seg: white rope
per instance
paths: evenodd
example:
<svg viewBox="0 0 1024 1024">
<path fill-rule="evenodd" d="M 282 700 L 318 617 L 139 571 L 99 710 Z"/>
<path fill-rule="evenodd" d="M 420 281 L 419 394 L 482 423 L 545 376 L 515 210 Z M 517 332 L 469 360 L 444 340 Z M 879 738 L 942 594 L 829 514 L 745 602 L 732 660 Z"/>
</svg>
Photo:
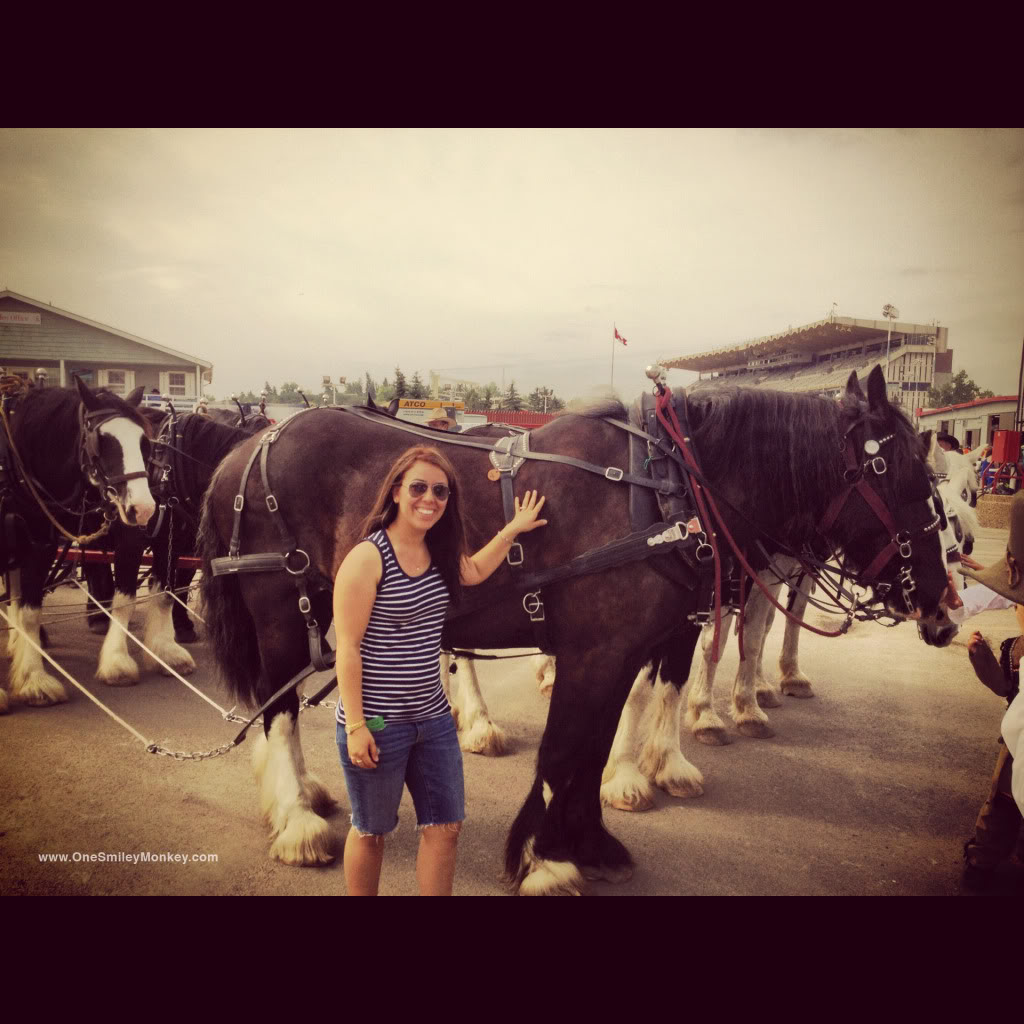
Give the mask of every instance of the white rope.
<svg viewBox="0 0 1024 1024">
<path fill-rule="evenodd" d="M 4 610 L 0 607 L 0 612 L 9 627 L 17 631 L 21 638 L 26 642 L 70 682 L 74 686 L 116 722 L 138 739 L 147 747 L 153 746 L 145 737 L 116 714 L 84 687 L 66 671 L 18 626 L 13 623 Z"/>
<path fill-rule="evenodd" d="M 161 666 L 171 675 L 213 707 L 218 710 L 223 717 L 228 713 L 208 696 L 191 684 L 174 669 L 150 650 L 143 642 L 139 640 L 104 607 L 101 602 L 88 592 L 87 588 L 75 579 L 75 585 L 110 619 L 111 623 L 115 625 L 133 641 L 157 663 Z"/>
<path fill-rule="evenodd" d="M 173 589 L 161 591 L 171 596 L 174 600 L 188 611 L 190 615 L 205 625 L 205 620 L 196 612 L 190 608 L 186 602 L 181 600 Z M 186 592 L 189 592 L 197 587 L 198 583 L 185 588 L 180 589 Z M 149 595 L 152 597 L 157 595 Z"/>
</svg>

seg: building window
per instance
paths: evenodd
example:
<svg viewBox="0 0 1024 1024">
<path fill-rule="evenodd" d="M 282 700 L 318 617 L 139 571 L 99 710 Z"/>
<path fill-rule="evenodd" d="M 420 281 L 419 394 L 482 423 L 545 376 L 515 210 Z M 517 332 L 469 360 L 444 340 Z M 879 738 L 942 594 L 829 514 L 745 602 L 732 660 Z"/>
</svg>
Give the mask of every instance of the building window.
<svg viewBox="0 0 1024 1024">
<path fill-rule="evenodd" d="M 172 396 L 186 396 L 186 374 L 183 372 L 170 372 L 168 375 L 168 393 Z"/>
<path fill-rule="evenodd" d="M 105 387 L 116 395 L 126 396 L 134 387 L 134 371 L 125 369 L 103 369 L 98 372 L 98 383 L 100 387 Z"/>
</svg>

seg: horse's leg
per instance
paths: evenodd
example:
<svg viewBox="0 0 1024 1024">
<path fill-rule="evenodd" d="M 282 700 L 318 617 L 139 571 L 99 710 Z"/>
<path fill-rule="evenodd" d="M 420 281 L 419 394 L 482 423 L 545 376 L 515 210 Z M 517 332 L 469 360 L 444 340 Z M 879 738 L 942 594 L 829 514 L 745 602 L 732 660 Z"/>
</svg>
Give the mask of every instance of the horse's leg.
<svg viewBox="0 0 1024 1024">
<path fill-rule="evenodd" d="M 182 644 L 197 642 L 198 637 L 187 606 L 189 594 L 188 590 L 196 574 L 196 569 L 178 569 L 175 575 L 175 596 L 180 600 L 172 600 L 172 620 L 174 628 L 174 636 L 177 643 Z"/>
<path fill-rule="evenodd" d="M 758 587 L 754 584 L 747 601 L 765 601 L 768 605 L 759 637 L 750 636 L 748 650 L 753 649 L 755 661 L 754 670 L 754 684 L 756 700 L 761 708 L 774 708 L 781 705 L 781 694 L 764 673 L 764 662 L 763 657 L 765 645 L 776 615 L 776 608 L 767 599 Z M 766 572 L 761 578 L 769 588 L 776 579 L 775 574 Z M 781 589 L 776 594 L 776 598 Z"/>
<path fill-rule="evenodd" d="M 114 571 L 115 587 L 111 611 L 112 621 L 101 648 L 96 678 L 110 686 L 135 685 L 139 679 L 139 668 L 128 648 L 128 637 L 126 632 L 135 608 L 139 569 L 145 542 L 142 532 L 135 530 L 130 535 L 118 537 L 114 556 Z"/>
<path fill-rule="evenodd" d="M 744 657 L 740 662 L 733 688 L 731 708 L 732 716 L 740 733 L 749 737 L 768 738 L 774 735 L 767 716 L 759 706 L 755 690 L 755 675 L 758 663 L 756 653 L 762 647 L 764 634 L 772 605 L 760 595 L 760 599 L 747 600 L 744 627 Z M 776 581 L 775 589 L 782 585 Z"/>
<path fill-rule="evenodd" d="M 451 701 L 453 713 L 459 733 L 459 742 L 462 750 L 489 756 L 500 756 L 507 752 L 507 737 L 504 730 L 492 721 L 482 695 L 474 661 L 470 659 L 458 659 L 457 681 L 452 687 Z"/>
<path fill-rule="evenodd" d="M 654 806 L 654 791 L 648 779 L 637 767 L 635 755 L 639 725 L 645 707 L 650 700 L 653 666 L 641 670 L 634 682 L 622 711 L 609 756 L 603 771 L 601 790 L 601 800 L 604 805 L 627 811 L 645 811 Z"/>
<path fill-rule="evenodd" d="M 625 847 L 605 830 L 601 816 L 600 780 L 626 696 L 645 655 L 639 652 L 627 657 L 604 646 L 583 652 L 559 652 L 550 712 L 539 752 L 534 784 L 512 827 L 506 847 L 506 870 L 523 895 L 579 895 L 589 877 L 621 882 L 632 875 L 633 861 Z"/>
<path fill-rule="evenodd" d="M 701 633 L 702 655 L 698 668 L 697 678 L 691 683 L 688 694 L 685 722 L 697 740 L 708 745 L 724 745 L 730 742 L 725 724 L 714 708 L 714 683 L 718 663 L 712 660 L 713 648 L 713 625 L 709 624 Z M 729 628 L 733 616 L 723 615 L 720 637 L 720 645 L 724 645 L 729 634 Z"/>
<path fill-rule="evenodd" d="M 326 864 L 334 858 L 328 824 L 316 809 L 327 810 L 334 803 L 323 784 L 306 772 L 299 735 L 297 692 L 293 689 L 264 712 L 264 734 L 256 739 L 252 756 L 262 812 L 271 832 L 270 856 L 290 865 Z M 272 584 L 250 578 L 242 582 L 249 593 L 247 603 L 250 609 L 259 607 L 265 614 L 253 616 L 262 667 L 256 700 L 263 701 L 308 663 L 308 653 L 302 621 L 296 611 L 293 616 L 280 616 L 280 609 L 296 602 L 296 592 L 289 582 Z M 313 613 L 319 622 L 330 622 L 329 595 L 325 607 L 321 596 L 313 597 Z"/>
<path fill-rule="evenodd" d="M 533 657 L 532 662 L 537 680 L 539 692 L 543 696 L 550 697 L 554 683 L 555 673 L 555 659 L 552 655 L 542 654 Z"/>
<path fill-rule="evenodd" d="M 782 651 L 779 665 L 781 673 L 780 683 L 783 694 L 799 698 L 809 698 L 814 696 L 811 681 L 800 671 L 798 659 L 799 643 L 801 627 L 787 618 Z M 795 597 L 791 613 L 802 620 L 814 582 L 808 576 L 804 576 Z"/>
<path fill-rule="evenodd" d="M 685 682 L 685 675 L 682 683 L 665 680 L 659 675 L 655 683 L 644 732 L 645 740 L 639 756 L 639 770 L 659 787 L 673 796 L 681 798 L 702 796 L 704 779 L 701 772 L 684 757 L 680 748 L 680 734 L 682 699 L 681 689 Z"/>
<path fill-rule="evenodd" d="M 114 581 L 110 566 L 103 563 L 85 563 L 83 570 L 89 594 L 99 600 L 107 610 L 111 610 L 114 593 Z M 87 620 L 90 631 L 98 635 L 105 635 L 110 625 L 109 619 L 92 602 L 87 600 Z"/>
<path fill-rule="evenodd" d="M 10 677 L 10 702 L 41 706 L 46 706 L 67 701 L 68 697 L 63 685 L 44 669 L 42 656 L 32 643 L 41 646 L 40 626 L 44 576 L 49 564 L 48 558 L 30 554 L 24 560 L 20 569 L 11 572 L 11 586 L 13 621 L 21 631 L 12 630 L 9 641 L 12 658 Z"/>
<path fill-rule="evenodd" d="M 186 675 L 192 673 L 196 666 L 191 654 L 176 642 L 173 615 L 174 602 L 171 596 L 165 592 L 167 580 L 167 549 L 166 540 L 159 538 L 153 546 L 153 571 L 150 583 L 150 594 L 144 634 L 144 643 L 154 656 L 159 658 L 179 674 Z M 147 668 L 156 668 L 165 675 L 171 675 L 170 671 L 146 653 L 144 657 Z"/>
</svg>

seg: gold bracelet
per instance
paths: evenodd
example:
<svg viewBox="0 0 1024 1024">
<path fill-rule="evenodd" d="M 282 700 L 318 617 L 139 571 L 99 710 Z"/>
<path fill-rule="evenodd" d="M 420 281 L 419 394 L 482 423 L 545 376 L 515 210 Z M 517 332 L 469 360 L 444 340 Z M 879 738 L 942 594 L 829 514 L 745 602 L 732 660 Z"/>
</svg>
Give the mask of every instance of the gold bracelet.
<svg viewBox="0 0 1024 1024">
<path fill-rule="evenodd" d="M 345 728 L 346 730 L 346 734 L 350 735 L 365 725 L 365 718 L 356 723 L 352 724 L 346 724 Z"/>
</svg>

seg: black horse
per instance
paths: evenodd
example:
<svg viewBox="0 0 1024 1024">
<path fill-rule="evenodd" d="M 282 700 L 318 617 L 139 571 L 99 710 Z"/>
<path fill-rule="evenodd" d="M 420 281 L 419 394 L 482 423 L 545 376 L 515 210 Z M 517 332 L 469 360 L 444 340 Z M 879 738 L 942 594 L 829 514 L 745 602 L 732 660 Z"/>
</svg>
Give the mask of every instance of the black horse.
<svg viewBox="0 0 1024 1024">
<path fill-rule="evenodd" d="M 195 661 L 181 644 L 196 638 L 183 601 L 175 601 L 166 591 L 180 594 L 188 589 L 196 570 L 177 568 L 178 557 L 195 555 L 202 498 L 218 464 L 230 450 L 261 428 L 253 428 L 251 416 L 245 428 L 227 426 L 207 416 L 191 413 L 175 416 L 148 411 L 154 438 L 149 466 L 150 487 L 158 506 L 156 515 L 145 533 L 116 524 L 96 547 L 113 555 L 114 581 L 106 563 L 86 566 L 90 593 L 108 607 L 123 604 L 119 596 L 131 587 L 132 596 L 146 548 L 152 548 L 151 583 L 143 641 L 148 649 L 173 670 L 186 675 L 195 670 Z M 90 627 L 108 635 L 104 645 L 117 646 L 121 685 L 138 682 L 139 670 L 121 630 L 106 628 L 110 620 L 101 612 L 90 613 Z"/>
<path fill-rule="evenodd" d="M 150 450 L 149 428 L 138 408 L 142 387 L 123 398 L 103 389 L 93 390 L 76 378 L 76 389 L 34 389 L 17 398 L 4 426 L 3 520 L 4 536 L 9 538 L 4 562 L 10 573 L 11 616 L 31 642 L 12 629 L 9 636 L 11 696 L 14 701 L 43 706 L 68 699 L 61 683 L 46 672 L 36 647 L 40 639 L 40 616 L 44 587 L 60 542 L 97 540 L 100 531 L 117 521 L 138 535 L 155 510 L 145 466 Z M 123 617 L 127 601 L 115 602 L 115 614 Z"/>
<path fill-rule="evenodd" d="M 843 402 L 743 389 L 699 397 L 690 406 L 690 425 L 707 485 L 739 547 L 749 549 L 763 529 L 797 550 L 820 534 L 843 549 L 850 569 L 872 569 L 873 580 L 898 615 L 932 615 L 947 584 L 923 447 L 908 421 L 886 400 L 883 376 L 872 373 L 866 400 L 853 376 Z M 203 589 L 215 655 L 234 694 L 251 701 L 265 702 L 309 661 L 310 632 L 293 579 L 300 578 L 309 593 L 309 615 L 325 630 L 331 618 L 331 583 L 380 484 L 381 472 L 416 439 L 394 425 L 339 410 L 310 410 L 279 429 L 271 444 L 243 444 L 224 460 L 208 490 L 201 534 L 204 562 Z M 686 618 L 697 606 L 697 592 L 654 570 L 651 557 L 551 584 L 543 594 L 549 647 L 557 657 L 557 677 L 533 787 L 513 825 L 506 849 L 506 869 L 523 894 L 579 891 L 586 876 L 621 878 L 632 868 L 628 851 L 603 828 L 599 795 L 601 775 L 625 698 L 638 671 L 653 658 L 678 686 L 685 681 L 698 631 Z M 527 460 L 518 472 L 517 490 L 535 489 L 547 496 L 548 527 L 523 539 L 530 569 L 547 570 L 631 533 L 627 487 L 558 462 Z M 291 690 L 264 712 L 265 747 L 257 759 L 263 808 L 273 832 L 272 855 L 290 863 L 317 863 L 331 858 L 326 824 L 315 812 L 326 794 L 305 771 L 297 729 L 298 696 Z M 506 565 L 478 590 L 487 605 L 456 609 L 445 631 L 444 646 L 499 648 L 533 646 L 532 626 Z M 628 466 L 626 433 L 601 416 L 565 415 L 531 433 L 530 449 L 608 467 Z M 482 545 L 504 522 L 501 497 L 485 452 L 436 433 L 457 470 L 471 550 Z M 226 555 L 235 528 L 242 553 L 286 552 L 289 570 L 212 575 L 212 559 Z M 265 454 L 267 491 L 256 472 L 248 476 L 240 522 L 235 515 L 243 466 Z"/>
</svg>

